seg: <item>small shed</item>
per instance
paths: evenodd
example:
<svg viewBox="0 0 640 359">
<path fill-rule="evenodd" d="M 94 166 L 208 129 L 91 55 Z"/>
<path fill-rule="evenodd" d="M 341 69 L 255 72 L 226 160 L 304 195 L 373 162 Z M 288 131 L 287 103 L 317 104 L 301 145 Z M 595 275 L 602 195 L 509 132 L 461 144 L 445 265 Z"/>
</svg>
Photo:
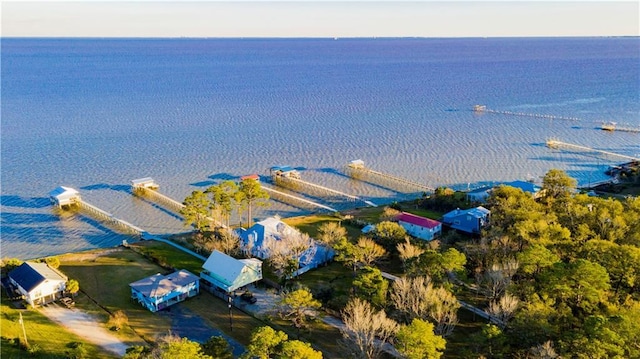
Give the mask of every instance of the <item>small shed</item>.
<svg viewBox="0 0 640 359">
<path fill-rule="evenodd" d="M 55 205 L 60 208 L 64 206 L 74 205 L 79 203 L 81 199 L 80 195 L 78 191 L 72 188 L 60 186 L 55 189 L 49 193 L 51 203 Z"/>
<path fill-rule="evenodd" d="M 203 284 L 215 289 L 217 288 L 227 293 L 231 293 L 237 289 L 262 279 L 262 261 L 254 258 L 238 260 L 215 249 L 206 261 L 202 266 L 203 270 L 200 274 Z"/>
<path fill-rule="evenodd" d="M 28 262 L 24 262 L 23 264 L 11 271 L 8 275 L 10 284 L 16 292 L 20 293 L 25 300 L 32 306 L 43 305 L 51 302 L 63 297 L 68 278 L 60 272 L 44 263 Z"/>
<path fill-rule="evenodd" d="M 164 309 L 169 306 L 185 300 L 198 294 L 199 292 L 199 277 L 186 270 L 183 269 L 165 276 L 159 273 L 132 283 L 130 283 L 131 293 L 131 298 L 136 300 L 146 308 L 153 312 Z"/>
<path fill-rule="evenodd" d="M 159 185 L 150 177 L 144 177 L 146 178 L 135 179 L 131 181 L 133 190 L 134 189 L 154 189 L 154 190 L 159 188 Z"/>
</svg>

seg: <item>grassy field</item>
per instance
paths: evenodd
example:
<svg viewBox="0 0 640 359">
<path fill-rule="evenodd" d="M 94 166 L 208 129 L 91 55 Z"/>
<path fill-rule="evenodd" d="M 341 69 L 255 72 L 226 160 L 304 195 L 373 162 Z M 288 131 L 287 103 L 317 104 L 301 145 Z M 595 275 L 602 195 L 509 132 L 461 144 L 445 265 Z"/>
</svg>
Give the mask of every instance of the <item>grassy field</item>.
<svg viewBox="0 0 640 359">
<path fill-rule="evenodd" d="M 167 333 L 171 324 L 163 318 L 145 309 L 130 298 L 129 283 L 156 273 L 164 273 L 168 271 L 131 249 L 119 249 L 100 256 L 70 255 L 61 257 L 61 270 L 71 277 L 78 280 L 83 291 L 88 296 L 80 295 L 77 299 L 77 306 L 86 311 L 99 316 L 107 323 L 108 315 L 101 307 L 110 311 L 123 310 L 129 319 L 129 328 L 120 331 L 121 338 L 131 344 L 141 344 L 140 338 L 152 341 L 159 334 Z M 190 299 L 180 304 L 202 318 L 210 325 L 233 337 L 244 345 L 248 344 L 252 330 L 260 326 L 268 325 L 268 321 L 254 317 L 237 309 L 233 310 L 233 329 L 229 324 L 229 314 L 226 302 L 206 292 L 202 292 L 199 296 Z M 148 256 L 161 257 L 170 265 L 176 268 L 190 268 L 193 272 L 202 265 L 202 261 L 190 256 L 186 256 L 172 247 L 160 242 L 147 241 L 134 244 Z M 311 343 L 326 352 L 332 357 L 340 357 L 336 342 L 340 337 L 339 331 L 323 323 L 315 323 L 309 330 L 303 333 L 302 339 Z M 295 331 L 284 323 L 276 324 L 277 329 L 288 332 L 290 336 L 295 337 Z"/>
<path fill-rule="evenodd" d="M 150 312 L 131 299 L 129 284 L 130 283 L 157 273 L 167 273 L 163 268 L 147 260 L 139 254 L 124 248 L 114 251 L 110 251 L 106 254 L 87 259 L 85 254 L 77 255 L 73 254 L 62 256 L 60 269 L 71 278 L 78 280 L 82 292 L 87 295 L 78 297 L 75 304 L 83 310 L 101 318 L 106 328 L 109 317 L 107 310 L 112 313 L 120 309 L 127 315 L 130 327 L 135 329 L 135 333 L 129 327 L 117 332 L 121 339 L 129 344 L 143 344 L 145 340 L 154 341 L 156 333 L 166 333 L 170 327 L 170 323 L 159 316 L 155 316 Z"/>
<path fill-rule="evenodd" d="M 74 334 L 66 330 L 56 323 L 50 320 L 36 309 L 20 310 L 15 309 L 8 304 L 7 298 L 3 296 L 1 306 L 1 330 L 2 340 L 0 344 L 0 358 L 5 359 L 18 359 L 27 357 L 61 359 L 67 357 L 66 352 L 70 343 L 77 342 L 83 342 L 88 358 L 116 358 L 118 357 L 103 350 L 99 347 L 86 342 Z M 32 348 L 36 347 L 41 349 L 36 354 L 32 355 L 19 348 L 17 343 L 24 338 L 21 326 L 19 322 L 19 313 L 22 313 L 27 340 Z"/>
</svg>

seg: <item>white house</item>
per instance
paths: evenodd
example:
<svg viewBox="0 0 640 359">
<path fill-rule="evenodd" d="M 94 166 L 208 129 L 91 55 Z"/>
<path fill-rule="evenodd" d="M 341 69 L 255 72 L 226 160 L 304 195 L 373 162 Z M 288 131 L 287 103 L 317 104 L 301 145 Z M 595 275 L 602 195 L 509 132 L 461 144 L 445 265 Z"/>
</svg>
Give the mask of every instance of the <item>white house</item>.
<svg viewBox="0 0 640 359">
<path fill-rule="evenodd" d="M 16 291 L 21 294 L 26 301 L 32 306 L 43 305 L 54 301 L 62 297 L 66 288 L 67 277 L 56 269 L 49 267 L 46 263 L 24 262 L 22 265 L 16 268 L 9 273 L 9 281 Z"/>
<path fill-rule="evenodd" d="M 399 224 L 406 230 L 408 234 L 414 237 L 429 241 L 432 240 L 442 232 L 442 225 L 439 221 L 419 216 L 407 212 L 403 212 L 396 217 Z"/>
<path fill-rule="evenodd" d="M 203 269 L 200 274 L 203 286 L 209 287 L 206 289 L 219 289 L 227 293 L 231 293 L 237 289 L 262 279 L 262 261 L 254 258 L 238 260 L 221 252 L 214 250 L 203 265 Z"/>
<path fill-rule="evenodd" d="M 136 300 L 146 308 L 153 312 L 164 309 L 169 306 L 185 300 L 198 294 L 199 292 L 199 277 L 184 269 L 165 276 L 159 273 L 132 283 L 130 283 L 131 293 L 131 297 Z"/>
</svg>

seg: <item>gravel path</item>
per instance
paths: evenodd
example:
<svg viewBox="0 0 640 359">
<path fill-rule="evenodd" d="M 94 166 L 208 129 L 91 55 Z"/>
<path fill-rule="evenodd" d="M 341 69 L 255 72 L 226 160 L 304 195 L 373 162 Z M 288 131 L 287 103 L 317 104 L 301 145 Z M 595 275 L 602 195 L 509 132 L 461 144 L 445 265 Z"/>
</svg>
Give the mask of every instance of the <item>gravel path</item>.
<svg viewBox="0 0 640 359">
<path fill-rule="evenodd" d="M 109 351 L 120 356 L 124 356 L 128 346 L 112 334 L 100 324 L 96 318 L 88 314 L 75 309 L 68 309 L 52 303 L 45 307 L 40 308 L 40 311 L 50 319 L 58 323 L 80 337 Z"/>
</svg>

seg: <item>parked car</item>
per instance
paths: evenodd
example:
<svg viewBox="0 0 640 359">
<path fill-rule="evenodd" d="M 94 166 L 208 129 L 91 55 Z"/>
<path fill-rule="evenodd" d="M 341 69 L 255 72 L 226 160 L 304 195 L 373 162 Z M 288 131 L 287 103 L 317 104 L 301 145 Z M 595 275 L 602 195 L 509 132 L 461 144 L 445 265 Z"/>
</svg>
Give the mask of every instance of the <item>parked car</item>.
<svg viewBox="0 0 640 359">
<path fill-rule="evenodd" d="M 253 304 L 257 302 L 257 298 L 251 292 L 247 291 L 246 291 L 241 295 L 241 299 L 251 304 Z"/>
</svg>

